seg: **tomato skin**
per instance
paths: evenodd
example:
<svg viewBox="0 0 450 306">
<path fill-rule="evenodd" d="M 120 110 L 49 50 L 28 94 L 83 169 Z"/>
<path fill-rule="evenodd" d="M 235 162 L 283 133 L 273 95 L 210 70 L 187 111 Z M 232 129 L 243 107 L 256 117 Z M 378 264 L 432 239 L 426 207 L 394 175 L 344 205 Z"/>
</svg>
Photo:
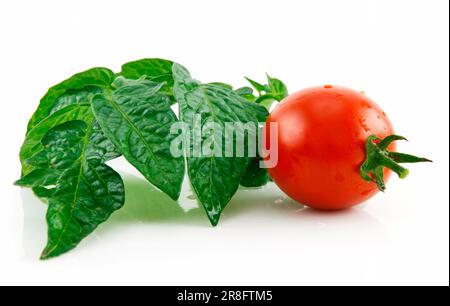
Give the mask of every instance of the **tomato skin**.
<svg viewBox="0 0 450 306">
<path fill-rule="evenodd" d="M 327 85 L 303 90 L 288 97 L 275 108 L 268 118 L 265 128 L 269 148 L 270 122 L 278 122 L 278 163 L 275 167 L 268 170 L 275 183 L 288 195 L 297 201 L 313 208 L 325 210 L 336 210 L 348 208 L 363 202 L 376 194 L 378 189 L 375 183 L 365 181 L 360 177 L 359 169 L 365 159 L 365 141 L 372 133 L 381 138 L 394 134 L 392 124 L 381 108 L 364 94 L 347 88 Z M 386 180 L 390 175 L 390 170 L 385 170 Z M 389 149 L 394 152 L 396 146 L 392 145 Z"/>
</svg>

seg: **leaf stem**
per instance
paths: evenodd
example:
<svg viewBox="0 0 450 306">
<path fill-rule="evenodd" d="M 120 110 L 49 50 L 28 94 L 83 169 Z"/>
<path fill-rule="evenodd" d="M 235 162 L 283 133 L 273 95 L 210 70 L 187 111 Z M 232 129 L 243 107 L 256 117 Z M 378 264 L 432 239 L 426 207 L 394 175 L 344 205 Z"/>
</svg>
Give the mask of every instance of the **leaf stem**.
<svg viewBox="0 0 450 306">
<path fill-rule="evenodd" d="M 384 180 L 384 168 L 390 169 L 398 175 L 402 179 L 406 178 L 410 171 L 399 164 L 401 163 L 433 162 L 426 158 L 413 156 L 408 154 L 388 151 L 389 145 L 398 140 L 407 140 L 405 137 L 397 135 L 390 135 L 383 139 L 379 139 L 376 135 L 370 135 L 366 141 L 366 159 L 360 169 L 360 174 L 363 179 L 367 181 L 371 181 L 376 183 L 380 191 L 384 192 L 386 188 Z"/>
</svg>

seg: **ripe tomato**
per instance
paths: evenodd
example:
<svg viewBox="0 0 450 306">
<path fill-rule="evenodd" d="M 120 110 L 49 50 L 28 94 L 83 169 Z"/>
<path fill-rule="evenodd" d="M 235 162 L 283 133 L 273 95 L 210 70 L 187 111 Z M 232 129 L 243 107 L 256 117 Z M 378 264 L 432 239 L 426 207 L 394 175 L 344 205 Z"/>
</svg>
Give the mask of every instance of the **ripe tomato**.
<svg viewBox="0 0 450 306">
<path fill-rule="evenodd" d="M 301 203 L 317 209 L 330 210 L 344 209 L 360 203 L 370 198 L 379 191 L 376 184 L 362 179 L 359 170 L 366 157 L 365 143 L 368 137 L 374 134 L 381 139 L 394 133 L 392 125 L 383 110 L 364 94 L 347 88 L 327 85 L 327 86 L 310 88 L 299 92 L 290 96 L 280 103 L 270 115 L 265 126 L 269 148 L 270 122 L 278 122 L 278 163 L 274 168 L 268 169 L 271 176 L 277 185 L 292 198 Z M 385 168 L 385 179 L 390 175 L 390 170 Z M 395 144 L 390 144 L 389 151 L 395 150 Z"/>
</svg>

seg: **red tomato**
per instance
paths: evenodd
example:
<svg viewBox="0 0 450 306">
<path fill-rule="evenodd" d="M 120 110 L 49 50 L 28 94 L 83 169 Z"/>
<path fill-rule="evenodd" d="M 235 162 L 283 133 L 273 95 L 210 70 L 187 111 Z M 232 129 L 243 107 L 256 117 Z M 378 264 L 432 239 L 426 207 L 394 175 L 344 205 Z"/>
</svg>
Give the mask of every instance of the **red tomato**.
<svg viewBox="0 0 450 306">
<path fill-rule="evenodd" d="M 287 194 L 298 202 L 317 209 L 330 210 L 345 209 L 365 201 L 377 193 L 378 189 L 376 183 L 364 181 L 360 175 L 359 170 L 366 157 L 365 146 L 366 139 L 373 133 L 381 139 L 394 133 L 392 125 L 383 110 L 363 93 L 342 87 L 328 85 L 321 87 L 317 87 L 306 89 L 290 96 L 278 105 L 268 118 L 266 126 L 266 136 L 270 135 L 270 122 L 278 122 L 278 163 L 273 169 L 268 169 L 271 176 L 278 186 Z M 386 180 L 391 172 L 386 168 L 385 172 Z M 390 145 L 389 150 L 395 150 L 395 145 Z"/>
</svg>

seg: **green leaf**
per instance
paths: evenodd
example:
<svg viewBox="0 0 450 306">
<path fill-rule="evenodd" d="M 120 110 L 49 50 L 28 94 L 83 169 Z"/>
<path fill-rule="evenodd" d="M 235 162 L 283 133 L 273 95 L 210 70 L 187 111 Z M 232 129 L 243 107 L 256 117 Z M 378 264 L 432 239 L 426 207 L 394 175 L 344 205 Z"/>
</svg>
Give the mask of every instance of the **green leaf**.
<svg viewBox="0 0 450 306">
<path fill-rule="evenodd" d="M 95 68 L 79 73 L 51 88 L 45 96 L 41 100 L 40 105 L 30 121 L 28 131 L 20 152 L 20 158 L 22 165 L 22 175 L 26 175 L 32 171 L 33 167 L 25 162 L 29 158 L 42 149 L 41 141 L 44 135 L 52 128 L 65 122 L 76 120 L 83 120 L 92 117 L 90 106 L 90 102 L 93 96 L 99 93 L 105 88 L 109 88 L 114 79 L 113 72 L 105 68 Z"/>
<path fill-rule="evenodd" d="M 88 147 L 89 152 L 88 153 L 89 158 L 97 160 L 103 163 L 113 160 L 121 156 L 121 153 L 117 149 L 113 143 L 106 137 L 98 122 L 95 119 L 92 124 L 92 135 L 90 139 L 90 143 Z"/>
<path fill-rule="evenodd" d="M 259 157 L 252 159 L 241 181 L 241 185 L 245 187 L 252 188 L 260 187 L 266 185 L 270 181 L 270 177 L 266 169 L 260 167 L 260 161 L 263 160 Z"/>
<path fill-rule="evenodd" d="M 266 103 L 266 101 L 274 101 L 272 102 L 276 101 L 275 97 L 271 94 L 266 94 L 259 96 L 255 102 L 255 103 L 260 104 Z"/>
<path fill-rule="evenodd" d="M 94 113 L 105 134 L 116 147 L 119 152 L 139 171 L 143 174 L 147 180 L 174 199 L 178 199 L 185 171 L 184 157 L 177 158 L 173 157 L 170 151 L 170 145 L 175 136 L 170 133 L 171 126 L 179 120 L 171 109 L 168 98 L 159 92 L 163 85 L 143 80 L 122 82 L 123 80 L 113 84 L 120 87 L 115 90 L 107 91 L 103 94 L 95 96 L 92 102 Z"/>
<path fill-rule="evenodd" d="M 280 101 L 284 99 L 284 98 L 288 96 L 288 90 L 285 84 L 281 81 L 279 79 L 273 78 L 267 75 L 268 80 L 268 84 L 264 85 L 257 82 L 248 78 L 247 79 L 258 92 L 259 96 L 258 98 L 253 95 L 249 95 L 239 94 L 248 100 L 259 104 L 269 110 L 275 101 Z"/>
<path fill-rule="evenodd" d="M 214 85 L 223 87 L 230 90 L 233 90 L 233 86 L 225 83 L 219 82 L 213 82 L 208 84 L 213 85 Z"/>
<path fill-rule="evenodd" d="M 20 158 L 22 165 L 22 173 L 27 174 L 34 168 L 25 162 L 29 158 L 42 149 L 41 141 L 45 134 L 52 128 L 65 122 L 76 120 L 86 120 L 92 118 L 92 111 L 90 105 L 92 98 L 97 94 L 101 93 L 104 89 L 89 86 L 82 89 L 69 89 L 62 95 L 55 100 L 53 105 L 49 112 L 49 116 L 37 124 L 33 129 L 29 131 L 21 148 L 20 154 Z M 121 155 L 116 152 L 107 158 L 112 159 Z M 112 143 L 108 143 L 109 147 L 113 147 Z"/>
<path fill-rule="evenodd" d="M 49 116 L 50 115 L 66 107 L 71 105 L 84 104 L 89 104 L 92 99 L 92 97 L 99 93 L 100 93 L 104 90 L 99 87 L 89 86 L 82 89 L 74 89 L 68 90 L 62 95 L 58 98 L 55 101 L 49 112 Z"/>
<path fill-rule="evenodd" d="M 146 76 L 149 80 L 160 83 L 166 82 L 168 85 L 173 86 L 174 83 L 172 75 L 172 70 L 173 62 L 169 60 L 154 58 L 152 59 L 143 59 L 127 63 L 122 66 L 122 70 L 120 75 L 126 78 L 135 80 L 139 79 L 143 76 Z"/>
<path fill-rule="evenodd" d="M 173 96 L 173 89 L 174 81 L 172 71 L 173 62 L 168 60 L 162 59 L 154 58 L 152 59 L 144 59 L 131 62 L 127 63 L 122 66 L 122 70 L 120 75 L 128 79 L 136 80 L 140 79 L 144 77 L 148 80 L 159 83 L 165 83 L 164 87 L 162 88 L 161 92 L 169 97 L 171 104 L 176 102 Z"/>
<path fill-rule="evenodd" d="M 241 97 L 239 97 L 239 101 L 242 105 L 244 107 L 245 111 L 250 117 L 253 122 L 265 123 L 269 115 L 269 113 L 267 109 L 258 104 L 246 100 Z"/>
<path fill-rule="evenodd" d="M 274 78 L 273 78 L 268 75 L 267 74 L 268 81 L 268 85 L 270 89 L 270 93 L 274 98 L 276 100 L 280 102 L 281 101 L 286 97 L 288 96 L 288 91 L 287 87 L 281 80 Z"/>
<path fill-rule="evenodd" d="M 235 91 L 239 96 L 243 96 L 252 95 L 254 91 L 253 90 L 252 88 L 248 87 L 244 87 L 240 88 L 235 90 Z"/>
<path fill-rule="evenodd" d="M 38 152 L 42 150 L 43 146 L 41 142 L 43 138 L 49 130 L 63 123 L 76 120 L 85 120 L 91 118 L 92 114 L 90 104 L 79 104 L 77 105 L 70 105 L 62 109 L 55 112 L 48 117 L 41 121 L 27 134 L 20 151 L 20 159 L 22 166 L 22 174 L 25 175 L 29 174 L 34 168 L 33 166 L 26 162 L 26 161 Z"/>
<path fill-rule="evenodd" d="M 54 186 L 57 182 L 60 175 L 60 172 L 50 171 L 44 167 L 49 164 L 47 160 L 40 163 L 35 159 L 35 164 L 38 168 L 29 173 L 29 174 L 23 177 L 19 180 L 15 182 L 16 185 L 26 187 L 39 188 L 43 188 L 49 191 L 53 188 L 47 188 L 50 186 Z M 43 168 L 39 168 L 38 164 L 42 165 Z M 50 194 L 45 194 L 47 195 L 42 197 L 48 197 Z M 41 158 L 46 158 L 45 156 L 41 156 Z"/>
<path fill-rule="evenodd" d="M 258 99 L 257 98 L 253 93 L 253 89 L 249 87 L 243 87 L 236 90 L 235 91 L 238 95 L 247 100 L 247 101 L 254 102 Z"/>
<path fill-rule="evenodd" d="M 174 76 L 175 80 L 174 93 L 176 98 L 180 105 L 180 118 L 190 127 L 190 153 L 195 150 L 194 140 L 198 135 L 197 116 L 201 114 L 201 122 L 215 124 L 210 133 L 202 133 L 201 142 L 202 148 L 206 143 L 212 152 L 208 155 L 202 154 L 198 156 L 188 155 L 188 172 L 192 186 L 199 200 L 205 209 L 213 226 L 217 225 L 223 210 L 236 192 L 242 177 L 246 171 L 250 158 L 246 157 L 225 157 L 225 149 L 224 142 L 217 135 L 225 130 L 225 123 L 250 122 L 258 124 L 257 116 L 258 112 L 267 112 L 263 110 L 256 111 L 259 106 L 244 99 L 231 90 L 223 87 L 209 84 L 202 84 L 192 79 L 188 71 L 180 65 L 174 64 Z M 256 108 L 246 109 L 248 105 L 254 105 Z M 238 129 L 236 135 L 245 132 Z"/>
<path fill-rule="evenodd" d="M 266 90 L 266 87 L 263 85 L 247 77 L 246 78 L 246 79 L 258 92 L 260 94 Z"/>
<path fill-rule="evenodd" d="M 59 98 L 66 94 L 71 95 L 74 91 L 86 88 L 92 88 L 93 86 L 105 88 L 108 88 L 113 81 L 115 77 L 114 73 L 110 70 L 106 68 L 95 68 L 76 74 L 70 78 L 50 88 L 46 95 L 41 100 L 38 108 L 33 115 L 28 124 L 27 134 L 34 128 L 34 127 L 51 114 L 51 112 L 57 110 L 54 108 Z M 69 98 L 66 96 L 67 99 L 73 100 L 73 97 Z M 79 95 L 75 95 L 76 98 Z"/>
<path fill-rule="evenodd" d="M 256 98 L 258 99 L 254 102 L 264 107 L 269 111 L 274 102 L 278 101 L 277 100 L 272 94 L 266 94 Z"/>
<path fill-rule="evenodd" d="M 61 124 L 48 131 L 42 141 L 44 149 L 33 156 L 29 161 L 36 169 L 15 183 L 20 186 L 39 188 L 40 195 L 48 198 L 49 205 L 47 213 L 48 233 L 48 243 L 42 254 L 41 258 L 46 259 L 58 256 L 75 248 L 82 240 L 96 229 L 99 225 L 107 220 L 113 212 L 121 208 L 124 202 L 124 186 L 120 175 L 106 165 L 103 158 L 110 149 L 102 134 L 98 134 L 99 130 L 92 118 L 88 123 L 81 121 L 72 121 Z"/>
</svg>

